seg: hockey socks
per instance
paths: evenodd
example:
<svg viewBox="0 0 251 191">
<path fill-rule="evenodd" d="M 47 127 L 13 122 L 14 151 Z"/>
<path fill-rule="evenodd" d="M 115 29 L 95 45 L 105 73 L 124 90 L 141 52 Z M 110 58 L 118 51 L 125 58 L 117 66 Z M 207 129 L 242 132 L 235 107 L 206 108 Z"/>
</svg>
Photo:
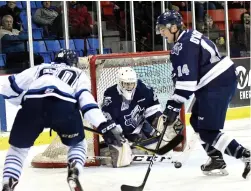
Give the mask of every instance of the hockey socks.
<svg viewBox="0 0 251 191">
<path fill-rule="evenodd" d="M 68 163 L 70 163 L 72 161 L 76 161 L 76 165 L 79 171 L 82 171 L 82 169 L 85 163 L 87 153 L 86 142 L 85 140 L 80 142 L 74 146 L 69 147 L 68 156 Z"/>
<path fill-rule="evenodd" d="M 83 191 L 82 187 L 79 181 L 79 175 L 83 170 L 84 165 L 85 163 L 87 152 L 87 147 L 85 139 L 74 146 L 69 147 L 68 156 L 68 172 L 67 181 L 71 190 L 72 191 Z"/>
<path fill-rule="evenodd" d="M 16 186 L 21 175 L 22 171 L 23 164 L 28 154 L 29 148 L 19 148 L 12 146 L 11 145 L 7 153 L 4 165 L 3 176 L 3 190 L 8 190 L 13 191 L 15 186 Z"/>
</svg>

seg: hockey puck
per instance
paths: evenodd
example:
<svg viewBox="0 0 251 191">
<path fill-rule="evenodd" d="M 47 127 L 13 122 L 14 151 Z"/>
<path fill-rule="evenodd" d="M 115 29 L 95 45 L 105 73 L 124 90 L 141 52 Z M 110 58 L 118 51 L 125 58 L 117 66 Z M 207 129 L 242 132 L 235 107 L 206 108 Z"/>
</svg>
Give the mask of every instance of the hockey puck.
<svg viewBox="0 0 251 191">
<path fill-rule="evenodd" d="M 177 168 L 181 168 L 182 167 L 182 163 L 180 162 L 175 162 L 174 167 Z"/>
</svg>

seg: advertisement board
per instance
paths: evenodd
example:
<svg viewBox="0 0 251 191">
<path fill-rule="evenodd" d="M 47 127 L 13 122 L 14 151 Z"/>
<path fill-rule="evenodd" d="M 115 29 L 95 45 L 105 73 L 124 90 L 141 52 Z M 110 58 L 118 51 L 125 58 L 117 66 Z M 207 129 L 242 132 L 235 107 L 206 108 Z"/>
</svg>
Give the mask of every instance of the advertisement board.
<svg viewBox="0 0 251 191">
<path fill-rule="evenodd" d="M 233 59 L 234 62 L 236 66 L 236 68 L 238 75 L 238 83 L 236 92 L 230 104 L 230 107 L 237 107 L 250 106 L 251 90 L 250 92 L 251 78 L 250 61 L 250 57 L 246 58 L 239 58 Z"/>
</svg>

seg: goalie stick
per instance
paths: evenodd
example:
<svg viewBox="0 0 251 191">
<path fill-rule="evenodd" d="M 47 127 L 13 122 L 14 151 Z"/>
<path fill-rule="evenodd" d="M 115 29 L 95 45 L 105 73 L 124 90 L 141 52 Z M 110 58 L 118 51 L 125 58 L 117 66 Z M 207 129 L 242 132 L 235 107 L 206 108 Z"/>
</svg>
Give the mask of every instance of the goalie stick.
<svg viewBox="0 0 251 191">
<path fill-rule="evenodd" d="M 159 155 L 163 155 L 167 153 L 168 152 L 173 149 L 173 147 L 173 145 L 177 143 L 175 142 L 179 142 L 178 144 L 183 141 L 184 137 L 181 135 L 177 135 L 174 139 L 164 146 L 160 148 L 153 150 L 155 149 L 149 149 L 143 146 L 142 146 L 140 142 L 138 144 L 137 142 L 132 144 L 131 146 L 139 149 L 144 150 L 148 152 L 153 153 Z M 94 129 L 84 126 L 84 129 L 93 133 L 100 135 L 102 135 L 101 133 Z M 157 137 L 154 138 L 158 139 L 162 137 L 161 136 Z M 175 148 L 177 145 L 174 146 Z"/>
<path fill-rule="evenodd" d="M 121 186 L 121 191 L 143 191 L 143 190 L 148 178 L 151 171 L 151 169 L 154 163 L 154 158 L 156 154 L 154 153 L 152 158 L 151 159 L 146 173 L 143 181 L 141 185 L 139 186 L 135 186 L 125 185 L 125 184 Z M 168 152 L 180 144 L 183 140 L 184 139 L 183 135 L 179 134 L 171 140 L 167 145 L 169 145 L 168 148 L 171 149 L 166 152 Z M 165 126 L 161 134 L 161 136 L 158 142 L 155 150 L 158 151 L 164 136 L 168 126 Z M 158 124 L 157 126 L 163 125 L 164 120 L 164 116 L 162 115 L 158 120 Z"/>
<path fill-rule="evenodd" d="M 152 158 L 154 156 L 150 155 L 141 155 L 133 154 L 132 157 L 132 162 L 139 163 L 144 163 L 149 162 Z M 162 156 L 157 155 L 154 157 L 154 161 L 157 162 L 167 162 L 172 164 L 176 162 L 174 161 L 173 161 L 171 156 L 166 156 L 168 155 Z M 111 157 L 107 156 L 87 156 L 87 160 L 98 160 L 107 159 L 111 159 Z"/>
</svg>

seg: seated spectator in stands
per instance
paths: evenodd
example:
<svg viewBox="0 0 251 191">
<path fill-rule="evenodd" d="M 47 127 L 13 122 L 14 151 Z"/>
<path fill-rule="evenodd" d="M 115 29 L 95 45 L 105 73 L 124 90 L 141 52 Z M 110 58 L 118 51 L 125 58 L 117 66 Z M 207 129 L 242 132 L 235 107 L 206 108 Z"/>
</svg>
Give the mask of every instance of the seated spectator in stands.
<svg viewBox="0 0 251 191">
<path fill-rule="evenodd" d="M 51 8 L 51 2 L 49 1 L 43 1 L 42 3 L 43 7 L 36 10 L 35 14 L 33 16 L 33 22 L 44 29 L 44 36 L 49 36 L 54 35 L 58 37 L 62 37 L 63 35 L 62 30 L 63 32 L 62 23 L 62 17 L 60 13 L 59 13 L 55 10 Z"/>
<path fill-rule="evenodd" d="M 6 15 L 11 15 L 13 19 L 13 29 L 21 30 L 22 24 L 20 17 L 21 9 L 16 6 L 16 2 L 14 1 L 8 1 L 6 2 L 7 4 L 0 7 L 0 20 L 2 20 L 2 17 Z"/>
<path fill-rule="evenodd" d="M 97 34 L 97 26 L 95 25 L 93 20 L 90 14 L 88 11 L 86 6 L 75 1 L 70 1 L 68 4 L 68 11 L 69 19 L 68 17 L 69 23 L 69 29 L 70 35 L 72 38 L 76 38 L 87 37 L 91 35 L 92 34 Z"/>
<path fill-rule="evenodd" d="M 220 52 L 223 51 L 225 51 L 225 43 L 224 34 L 221 34 L 221 32 L 219 28 L 214 22 L 211 16 L 210 16 L 206 14 L 204 18 L 204 22 L 197 22 L 197 27 L 196 25 L 197 30 L 204 34 L 204 35 L 209 37 L 209 39 L 216 43 L 218 48 Z"/>
<path fill-rule="evenodd" d="M 243 57 L 250 56 L 250 12 L 246 12 L 241 15 L 241 24 L 235 24 L 233 27 L 233 36 L 230 42 L 231 56 L 234 57 Z"/>
<path fill-rule="evenodd" d="M 15 72 L 19 72 L 29 67 L 29 52 L 27 52 L 25 45 L 27 44 L 28 36 L 26 32 L 20 31 L 16 29 L 13 29 L 13 19 L 11 15 L 4 15 L 2 19 L 2 26 L 0 30 L 0 37 L 2 48 L 2 53 L 6 53 L 6 68 L 9 72 L 10 73 Z M 43 58 L 42 57 L 38 55 L 34 55 L 34 57 L 35 63 L 39 63 L 43 62 Z"/>
<path fill-rule="evenodd" d="M 11 15 L 4 15 L 2 19 L 2 27 L 0 30 L 0 36 L 2 47 L 2 51 L 3 53 L 14 52 L 20 52 L 25 51 L 25 49 L 24 42 L 21 40 L 28 40 L 28 36 L 27 33 L 21 32 L 18 30 L 13 28 L 13 19 Z"/>
</svg>

